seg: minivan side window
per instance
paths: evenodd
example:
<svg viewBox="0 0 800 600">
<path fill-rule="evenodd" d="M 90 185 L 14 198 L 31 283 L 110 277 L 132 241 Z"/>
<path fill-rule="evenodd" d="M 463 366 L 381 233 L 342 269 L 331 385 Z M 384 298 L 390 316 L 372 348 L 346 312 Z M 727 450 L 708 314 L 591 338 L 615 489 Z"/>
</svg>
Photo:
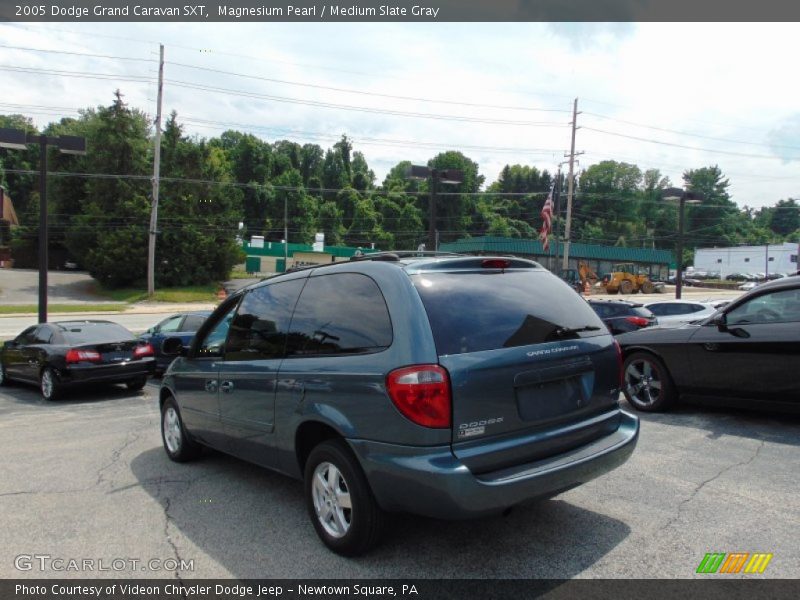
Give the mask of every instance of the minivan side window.
<svg viewBox="0 0 800 600">
<path fill-rule="evenodd" d="M 284 357 L 287 335 L 293 309 L 304 283 L 303 278 L 289 281 L 279 282 L 254 289 L 245 295 L 231 324 L 225 350 L 225 361 L 264 360 Z"/>
<path fill-rule="evenodd" d="M 376 283 L 369 276 L 353 273 L 342 273 L 311 277 L 303 290 L 292 319 L 287 356 L 294 357 L 365 353 L 381 351 L 391 345 L 393 337 L 391 321 L 385 300 Z"/>
</svg>

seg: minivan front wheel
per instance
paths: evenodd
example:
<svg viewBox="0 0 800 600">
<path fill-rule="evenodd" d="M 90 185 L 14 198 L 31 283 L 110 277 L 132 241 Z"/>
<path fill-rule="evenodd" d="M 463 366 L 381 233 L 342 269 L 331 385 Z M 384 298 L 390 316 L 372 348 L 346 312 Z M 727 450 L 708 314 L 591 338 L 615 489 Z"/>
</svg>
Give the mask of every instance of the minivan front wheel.
<svg viewBox="0 0 800 600">
<path fill-rule="evenodd" d="M 384 516 L 373 496 L 365 475 L 349 447 L 341 440 L 328 440 L 315 447 L 310 454 L 305 467 L 305 490 L 308 512 L 318 536 L 334 552 L 347 556 L 355 556 L 365 553 L 377 543 L 382 529 Z"/>
<path fill-rule="evenodd" d="M 624 375 L 623 393 L 630 404 L 635 408 L 642 411 L 653 412 L 664 410 L 674 401 L 676 394 L 671 378 L 663 362 L 649 353 L 638 352 L 628 356 L 625 360 L 623 369 Z"/>
<path fill-rule="evenodd" d="M 202 447 L 192 440 L 187 434 L 175 401 L 172 397 L 168 397 L 162 406 L 161 423 L 162 439 L 165 451 L 170 459 L 176 462 L 185 462 L 196 458 L 201 453 Z"/>
</svg>

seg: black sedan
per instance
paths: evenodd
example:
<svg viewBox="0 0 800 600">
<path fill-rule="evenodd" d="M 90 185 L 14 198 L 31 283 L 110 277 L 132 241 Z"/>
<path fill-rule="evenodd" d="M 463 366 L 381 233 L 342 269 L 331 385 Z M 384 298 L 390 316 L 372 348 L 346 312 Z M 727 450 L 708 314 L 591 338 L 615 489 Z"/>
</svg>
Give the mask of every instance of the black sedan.
<svg viewBox="0 0 800 600">
<path fill-rule="evenodd" d="M 631 406 L 644 411 L 663 411 L 680 398 L 697 399 L 738 406 L 752 406 L 755 402 L 772 408 L 800 410 L 800 379 L 797 374 L 800 363 L 800 279 L 786 278 L 761 285 L 734 301 L 703 321 L 674 329 L 646 329 L 622 335 L 617 338 L 624 353 L 624 376 L 623 391 Z"/>
<path fill-rule="evenodd" d="M 149 343 L 139 341 L 130 331 L 118 324 L 106 321 L 67 321 L 36 325 L 28 328 L 13 340 L 6 342 L 0 351 L 0 385 L 5 385 L 10 379 L 38 385 L 44 398 L 48 400 L 55 400 L 64 389 L 74 384 L 99 382 L 112 383 L 125 383 L 130 390 L 142 389 L 155 368 L 154 350 Z"/>
</svg>

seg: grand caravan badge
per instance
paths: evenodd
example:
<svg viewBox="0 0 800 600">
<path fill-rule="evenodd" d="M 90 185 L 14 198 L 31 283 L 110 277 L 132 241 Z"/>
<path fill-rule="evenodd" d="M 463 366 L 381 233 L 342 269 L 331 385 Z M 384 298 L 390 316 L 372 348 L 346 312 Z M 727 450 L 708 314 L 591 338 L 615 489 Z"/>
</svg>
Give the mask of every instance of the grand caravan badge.
<svg viewBox="0 0 800 600">
<path fill-rule="evenodd" d="M 545 356 L 547 355 L 558 354 L 571 351 L 577 350 L 580 348 L 576 345 L 569 346 L 562 346 L 554 348 L 536 350 L 527 352 L 526 355 L 529 357 Z"/>
</svg>

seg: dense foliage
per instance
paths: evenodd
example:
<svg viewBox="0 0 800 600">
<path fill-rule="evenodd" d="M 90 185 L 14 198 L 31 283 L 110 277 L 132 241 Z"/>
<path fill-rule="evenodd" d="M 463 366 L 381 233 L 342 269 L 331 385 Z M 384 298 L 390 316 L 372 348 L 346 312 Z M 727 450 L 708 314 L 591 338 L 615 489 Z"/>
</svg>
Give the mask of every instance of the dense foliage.
<svg viewBox="0 0 800 600">
<path fill-rule="evenodd" d="M 329 148 L 280 140 L 271 143 L 251 134 L 230 130 L 210 139 L 185 135 L 175 112 L 166 121 L 163 131 L 156 277 L 158 286 L 199 284 L 223 279 L 239 259 L 238 238 L 259 235 L 278 242 L 284 235 L 284 208 L 288 214 L 290 242 L 311 243 L 316 232 L 325 232 L 326 243 L 410 249 L 427 240 L 429 182 L 406 178 L 407 161 L 399 162 L 379 185 L 364 156 L 345 135 Z M 48 135 L 70 134 L 87 137 L 88 155 L 72 156 L 49 150 L 48 204 L 50 213 L 52 267 L 74 258 L 109 288 L 141 284 L 145 279 L 152 184 L 153 126 L 144 113 L 128 106 L 118 91 L 110 106 L 83 110 L 77 119 L 65 118 L 44 128 Z M 578 172 L 571 237 L 575 242 L 674 249 L 677 227 L 677 207 L 661 199 L 661 190 L 673 184 L 656 169 L 643 171 L 634 164 L 606 160 Z M 436 227 L 443 242 L 477 234 L 534 238 L 541 224 L 540 210 L 555 175 L 528 165 L 507 165 L 488 186 L 478 164 L 458 151 L 445 151 L 428 160 L 429 167 L 463 170 L 464 183 L 440 185 Z M 704 193 L 704 203 L 686 208 L 686 262 L 695 247 L 800 240 L 800 210 L 796 201 L 788 198 L 762 210 L 739 209 L 729 196 L 729 181 L 716 165 L 687 170 L 680 185 Z M 0 149 L 0 180 L 13 199 L 22 225 L 14 231 L 14 254 L 17 266 L 35 266 L 38 229 L 38 148 L 30 145 L 26 151 Z M 0 116 L 0 126 L 36 130 L 30 120 L 18 115 Z"/>
</svg>

